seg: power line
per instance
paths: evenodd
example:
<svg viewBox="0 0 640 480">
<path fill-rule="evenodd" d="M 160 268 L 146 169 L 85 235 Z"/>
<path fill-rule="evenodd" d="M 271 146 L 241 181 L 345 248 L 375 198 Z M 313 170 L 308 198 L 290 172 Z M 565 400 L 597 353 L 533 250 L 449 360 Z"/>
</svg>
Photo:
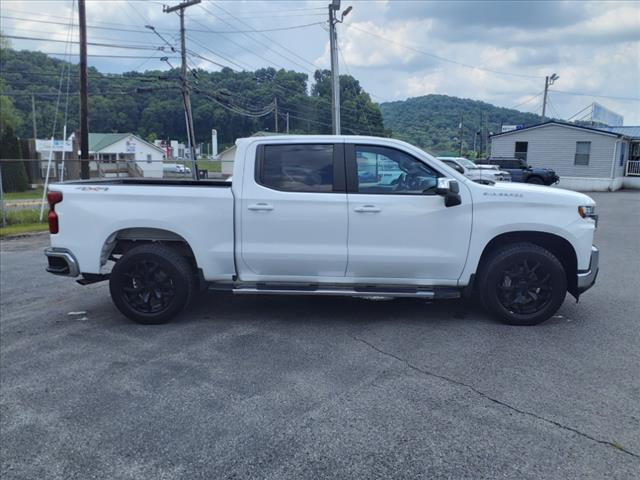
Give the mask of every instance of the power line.
<svg viewBox="0 0 640 480">
<path fill-rule="evenodd" d="M 273 112 L 275 108 L 275 104 L 272 104 L 265 107 L 263 111 L 259 112 L 254 112 L 239 108 L 238 106 L 228 105 L 225 104 L 221 101 L 197 88 L 193 88 L 195 92 L 210 100 L 224 108 L 235 113 L 239 115 L 256 118 L 265 116 Z"/>
<path fill-rule="evenodd" d="M 580 110 L 575 114 L 568 118 L 567 121 L 569 121 L 581 114 L 587 110 L 592 108 L 592 105 L 589 105 Z M 590 114 L 592 112 L 587 112 L 587 114 Z"/>
<path fill-rule="evenodd" d="M 57 30 L 55 31 L 39 29 L 31 29 L 10 25 L 2 36 L 6 36 L 7 31 L 18 31 L 17 35 L 21 35 L 25 32 L 52 35 L 65 35 L 65 33 Z M 100 40 L 113 41 L 113 37 L 91 35 L 92 40 Z M 127 42 L 144 45 L 149 45 L 149 41 L 138 40 L 128 39 Z M 74 31 L 74 37 L 78 37 Z"/>
<path fill-rule="evenodd" d="M 127 59 L 153 59 L 154 57 L 145 56 L 137 55 L 125 55 L 103 54 L 92 54 L 90 53 L 86 55 L 89 57 L 114 58 Z M 63 56 L 67 55 L 67 53 L 62 53 L 46 52 L 38 51 L 38 52 L 46 55 Z M 180 58 L 173 56 L 166 57 L 160 57 L 162 58 L 173 59 Z"/>
<path fill-rule="evenodd" d="M 274 27 L 266 29 L 246 30 L 223 30 L 201 29 L 190 29 L 191 32 L 207 33 L 218 34 L 220 33 L 227 34 L 258 32 L 269 32 L 284 31 L 307 28 L 312 26 L 325 24 L 321 21 L 295 25 L 291 25 L 282 27 Z M 86 26 L 88 28 L 115 31 L 119 31 L 146 34 L 153 33 L 136 28 L 127 28 L 106 26 L 91 24 Z M 57 25 L 66 25 L 65 23 L 51 20 L 36 19 L 7 15 L 3 15 L 3 19 L 19 20 L 37 23 L 43 23 Z M 170 32 L 159 29 L 160 33 L 169 34 Z M 73 28 L 78 27 L 78 24 L 73 24 Z M 47 17 L 59 18 L 53 15 Z M 111 24 L 109 22 L 104 24 Z"/>
<path fill-rule="evenodd" d="M 299 55 L 295 52 L 273 39 L 267 36 L 262 33 L 255 30 L 253 26 L 232 14 L 227 10 L 217 4 L 214 4 L 215 7 L 231 16 L 242 24 L 250 28 L 257 33 L 262 37 L 279 46 L 283 50 L 288 52 L 293 55 L 297 58 L 310 65 L 315 69 L 320 68 L 312 62 Z M 323 23 L 322 21 L 317 23 Z"/>
<path fill-rule="evenodd" d="M 148 46 L 123 45 L 103 43 L 91 42 L 87 42 L 87 46 L 88 45 L 103 47 L 126 49 L 140 50 L 144 50 L 165 51 L 165 46 L 160 46 L 156 47 Z M 26 40 L 35 41 L 41 41 L 57 43 L 68 43 L 77 45 L 81 42 L 72 40 L 68 41 L 55 39 L 49 39 L 41 37 L 16 36 L 14 35 L 4 35 L 4 37 L 14 39 Z"/>
<path fill-rule="evenodd" d="M 299 67 L 308 72 L 310 72 L 309 68 L 301 64 L 287 56 L 274 50 L 267 42 L 267 44 L 263 43 L 252 37 L 247 33 L 243 33 L 243 35 L 252 41 L 256 43 L 261 47 L 273 52 L 277 55 L 285 59 L 291 63 Z M 217 18 L 232 28 L 238 30 L 235 26 L 219 16 L 215 13 L 200 4 L 199 7 L 203 10 L 216 18 Z M 270 42 L 277 43 L 271 39 Z M 281 66 L 280 68 L 285 68 Z"/>
<path fill-rule="evenodd" d="M 611 96 L 598 94 L 578 92 L 562 91 L 553 89 L 555 90 L 549 90 L 556 93 L 579 96 L 584 96 L 602 98 L 621 100 L 636 101 L 640 101 L 640 97 Z"/>
<path fill-rule="evenodd" d="M 193 37 L 187 34 L 187 39 L 209 52 L 236 66 L 241 69 L 245 69 L 245 66 L 244 66 L 229 58 L 213 50 L 207 46 L 193 38 Z M 230 66 L 226 68 L 231 68 Z"/>
<path fill-rule="evenodd" d="M 542 91 L 535 95 L 516 105 L 512 107 L 507 107 L 510 109 L 515 109 L 532 101 L 537 98 L 541 96 L 544 92 Z"/>
<path fill-rule="evenodd" d="M 228 38 L 225 34 L 217 33 L 215 34 L 220 36 L 229 42 L 237 46 L 241 49 L 246 51 L 251 54 L 261 59 L 270 65 L 275 66 L 282 69 L 285 69 L 285 67 L 274 62 L 269 60 L 241 44 L 232 39 Z M 190 20 L 194 23 L 206 27 L 206 25 L 191 17 L 190 16 Z"/>
</svg>

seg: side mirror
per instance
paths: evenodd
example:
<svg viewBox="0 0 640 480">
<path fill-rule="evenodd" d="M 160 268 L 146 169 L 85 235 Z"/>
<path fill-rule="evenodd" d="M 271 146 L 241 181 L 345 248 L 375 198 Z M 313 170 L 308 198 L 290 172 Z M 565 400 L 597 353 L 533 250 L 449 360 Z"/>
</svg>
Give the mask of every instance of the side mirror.
<svg viewBox="0 0 640 480">
<path fill-rule="evenodd" d="M 447 178 L 438 178 L 438 182 L 436 190 L 436 193 L 444 197 L 445 207 L 451 207 L 456 206 L 461 204 L 461 198 L 459 194 L 459 186 L 458 181 Z"/>
</svg>

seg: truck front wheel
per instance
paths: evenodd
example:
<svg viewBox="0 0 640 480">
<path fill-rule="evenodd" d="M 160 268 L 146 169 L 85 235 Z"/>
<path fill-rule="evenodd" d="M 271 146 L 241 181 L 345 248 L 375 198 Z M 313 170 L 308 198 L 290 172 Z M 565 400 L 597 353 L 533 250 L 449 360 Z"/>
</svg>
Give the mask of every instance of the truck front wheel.
<svg viewBox="0 0 640 480">
<path fill-rule="evenodd" d="M 479 292 L 481 300 L 485 308 L 504 322 L 513 325 L 536 325 L 548 319 L 559 309 L 565 298 L 567 290 L 566 275 L 562 264 L 551 252 L 537 245 L 528 242 L 508 245 L 493 252 L 485 262 L 478 278 Z"/>
<path fill-rule="evenodd" d="M 159 244 L 152 243 L 142 245 L 131 249 L 117 261 L 112 270 L 109 283 L 111 297 L 118 310 L 128 318 L 142 324 L 160 324 L 168 322 L 188 304 L 195 289 L 195 277 L 193 269 L 187 260 L 172 248 Z"/>
</svg>

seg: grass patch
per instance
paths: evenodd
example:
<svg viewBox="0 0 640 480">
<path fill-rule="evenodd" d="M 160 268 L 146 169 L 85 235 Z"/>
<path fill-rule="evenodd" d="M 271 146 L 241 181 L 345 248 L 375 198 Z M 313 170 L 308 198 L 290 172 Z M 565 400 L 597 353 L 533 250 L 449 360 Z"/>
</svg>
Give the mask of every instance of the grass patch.
<svg viewBox="0 0 640 480">
<path fill-rule="evenodd" d="M 21 209 L 19 210 L 8 210 L 6 213 L 6 217 L 7 225 L 12 226 L 10 225 L 29 224 L 40 223 L 39 220 L 40 214 L 39 210 L 29 209 Z M 47 213 L 45 210 L 45 218 Z"/>
<path fill-rule="evenodd" d="M 16 235 L 25 233 L 34 232 L 44 231 L 48 230 L 48 223 L 28 223 L 26 224 L 22 224 L 12 225 L 5 227 L 0 227 L 0 238 L 12 235 Z"/>
<path fill-rule="evenodd" d="M 4 197 L 5 201 L 19 200 L 30 199 L 42 199 L 43 191 L 43 187 L 38 187 L 38 188 L 21 192 L 5 192 Z"/>
<path fill-rule="evenodd" d="M 201 160 L 199 161 L 198 162 L 198 168 L 204 170 L 208 170 L 208 171 L 213 173 L 217 173 L 221 172 L 221 161 Z"/>
</svg>

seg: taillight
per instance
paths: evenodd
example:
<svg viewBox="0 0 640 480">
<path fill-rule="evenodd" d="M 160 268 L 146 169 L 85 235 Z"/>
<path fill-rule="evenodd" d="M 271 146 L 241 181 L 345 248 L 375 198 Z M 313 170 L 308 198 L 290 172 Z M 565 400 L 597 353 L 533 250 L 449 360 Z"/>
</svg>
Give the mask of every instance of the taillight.
<svg viewBox="0 0 640 480">
<path fill-rule="evenodd" d="M 49 212 L 47 218 L 48 218 L 49 230 L 51 234 L 56 234 L 59 232 L 59 228 L 58 217 L 55 211 L 55 205 L 63 200 L 63 196 L 62 192 L 54 191 L 49 191 L 47 194 L 47 198 L 49 206 Z"/>
</svg>

